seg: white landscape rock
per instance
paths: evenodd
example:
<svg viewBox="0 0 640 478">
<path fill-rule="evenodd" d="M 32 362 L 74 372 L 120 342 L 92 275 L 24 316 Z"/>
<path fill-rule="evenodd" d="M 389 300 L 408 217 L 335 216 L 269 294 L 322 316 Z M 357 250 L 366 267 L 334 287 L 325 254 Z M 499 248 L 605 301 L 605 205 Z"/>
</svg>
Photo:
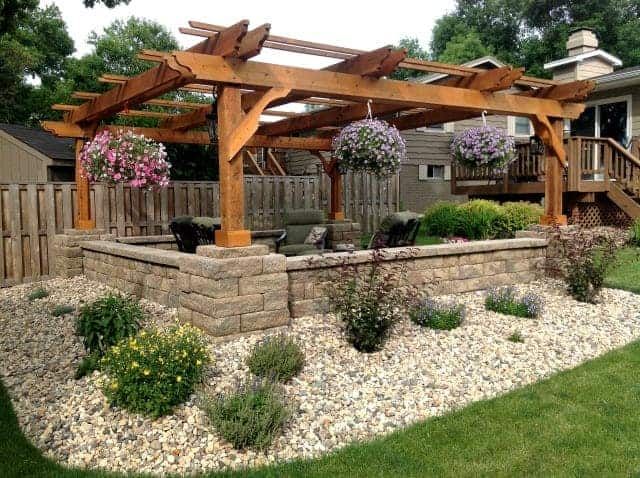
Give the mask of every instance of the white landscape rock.
<svg viewBox="0 0 640 478">
<path fill-rule="evenodd" d="M 84 352 L 80 340 L 73 334 L 74 316 L 52 317 L 48 311 L 56 304 L 80 305 L 81 301 L 90 301 L 108 292 L 108 287 L 79 278 L 56 279 L 43 283 L 51 296 L 30 302 L 26 298 L 33 285 L 24 285 L 0 290 L 0 374 L 9 391 L 24 433 L 47 455 L 63 463 L 76 466 L 157 473 L 186 472 L 255 465 L 301 457 L 317 456 L 356 440 L 367 439 L 484 398 L 495 396 L 566 369 L 640 337 L 640 296 L 628 292 L 606 289 L 602 292 L 599 305 L 581 304 L 567 297 L 560 282 L 542 281 L 519 287 L 521 291 L 533 291 L 543 295 L 546 309 L 538 320 L 510 317 L 483 310 L 484 293 L 468 293 L 454 298 L 467 304 L 467 318 L 461 327 L 452 331 L 425 330 L 403 319 L 381 353 L 359 354 L 344 341 L 338 321 L 330 315 L 296 319 L 288 332 L 303 346 L 306 363 L 302 373 L 283 388 L 295 412 L 283 433 L 266 452 L 238 451 L 218 437 L 197 405 L 197 397 L 178 407 L 173 415 L 154 420 L 109 407 L 99 387 L 99 374 L 79 380 L 73 380 L 74 369 Z M 210 352 L 214 360 L 199 394 L 229 391 L 249 376 L 245 359 L 262 334 L 219 341 L 210 340 Z M 145 326 L 166 326 L 175 322 L 175 311 L 143 300 L 149 319 Z M 511 343 L 506 337 L 519 330 L 525 343 Z"/>
</svg>

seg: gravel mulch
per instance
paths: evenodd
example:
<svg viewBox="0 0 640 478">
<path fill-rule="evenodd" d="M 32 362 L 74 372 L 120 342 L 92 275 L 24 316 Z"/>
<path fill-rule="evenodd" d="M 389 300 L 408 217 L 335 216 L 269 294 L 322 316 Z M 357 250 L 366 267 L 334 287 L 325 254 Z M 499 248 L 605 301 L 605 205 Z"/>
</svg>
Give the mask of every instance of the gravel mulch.
<svg viewBox="0 0 640 478">
<path fill-rule="evenodd" d="M 154 421 L 109 407 L 99 387 L 99 374 L 79 380 L 72 379 L 75 368 L 84 351 L 73 331 L 74 316 L 51 317 L 50 310 L 57 304 L 79 305 L 103 295 L 109 288 L 82 278 L 52 280 L 41 284 L 51 293 L 48 297 L 29 302 L 26 295 L 37 285 L 23 285 L 0 290 L 0 375 L 7 386 L 25 434 L 49 456 L 65 464 L 107 469 L 161 473 L 187 472 L 256 465 L 299 457 L 313 457 L 351 442 L 387 433 L 412 423 L 533 382 L 640 338 L 640 296 L 624 291 L 604 289 L 598 305 L 582 304 L 567 298 L 560 283 L 546 280 L 519 287 L 521 291 L 534 291 L 544 296 L 545 310 L 540 319 L 522 319 L 484 311 L 483 293 L 462 294 L 454 298 L 467 304 L 467 318 L 461 327 L 449 332 L 423 329 L 403 319 L 382 352 L 368 355 L 358 353 L 343 341 L 338 321 L 330 315 L 296 319 L 289 332 L 302 346 L 307 360 L 303 372 L 285 387 L 285 394 L 296 411 L 280 438 L 265 452 L 237 451 L 219 438 L 193 400 L 177 408 L 174 415 Z M 260 334 L 223 342 L 210 340 L 210 352 L 215 360 L 202 387 L 210 394 L 227 391 L 247 377 L 246 357 Z M 167 326 L 175 321 L 175 311 L 149 302 L 141 301 L 150 318 L 146 326 Z M 525 343 L 513 343 L 506 339 L 515 331 L 520 331 Z"/>
</svg>

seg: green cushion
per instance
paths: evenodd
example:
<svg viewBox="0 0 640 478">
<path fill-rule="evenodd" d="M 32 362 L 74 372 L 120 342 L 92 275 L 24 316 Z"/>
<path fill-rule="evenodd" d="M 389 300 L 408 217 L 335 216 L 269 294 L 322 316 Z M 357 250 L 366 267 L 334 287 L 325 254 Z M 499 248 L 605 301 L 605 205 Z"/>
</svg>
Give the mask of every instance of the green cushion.
<svg viewBox="0 0 640 478">
<path fill-rule="evenodd" d="M 286 244 L 302 244 L 305 240 L 310 231 L 314 224 L 308 224 L 306 225 L 287 225 L 285 229 L 287 233 Z"/>
<path fill-rule="evenodd" d="M 221 221 L 219 217 L 216 218 L 212 217 L 199 216 L 197 217 L 193 217 L 192 222 L 195 224 L 208 228 L 212 228 L 215 226 L 220 226 Z"/>
<path fill-rule="evenodd" d="M 280 254 L 284 254 L 286 256 L 295 256 L 312 254 L 316 254 L 321 251 L 312 245 L 306 244 L 292 244 L 290 245 L 285 245 L 280 247 L 279 252 Z"/>
<path fill-rule="evenodd" d="M 295 210 L 291 210 L 286 212 L 285 213 L 284 221 L 286 225 L 297 225 L 310 224 L 315 225 L 324 223 L 324 215 L 323 211 L 315 209 L 299 209 Z"/>
</svg>

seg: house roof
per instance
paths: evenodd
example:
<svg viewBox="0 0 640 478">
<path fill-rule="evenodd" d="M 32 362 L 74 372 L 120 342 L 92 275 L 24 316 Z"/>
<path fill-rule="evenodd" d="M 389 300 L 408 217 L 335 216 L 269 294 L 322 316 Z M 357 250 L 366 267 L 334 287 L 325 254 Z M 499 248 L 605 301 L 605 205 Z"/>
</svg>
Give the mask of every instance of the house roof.
<svg viewBox="0 0 640 478">
<path fill-rule="evenodd" d="M 600 91 L 632 85 L 637 85 L 640 81 L 640 65 L 617 70 L 613 72 L 593 78 L 596 83 L 596 91 Z"/>
<path fill-rule="evenodd" d="M 595 50 L 579 54 L 574 56 L 570 56 L 544 64 L 544 69 L 552 69 L 561 66 L 583 61 L 590 58 L 599 57 L 615 66 L 621 66 L 622 62 L 619 58 L 600 49 Z"/>
<path fill-rule="evenodd" d="M 489 68 L 486 69 L 498 68 L 506 65 L 500 61 L 496 58 L 492 56 L 485 56 L 463 63 L 462 66 L 471 67 L 469 68 L 481 67 L 486 64 Z M 420 76 L 411 80 L 418 83 L 431 83 L 450 76 L 446 74 L 440 74 L 436 73 Z"/>
<path fill-rule="evenodd" d="M 59 138 L 43 130 L 30 128 L 21 125 L 0 123 L 0 131 L 3 131 L 30 147 L 38 151 L 53 160 L 75 162 L 74 140 L 67 138 Z"/>
</svg>

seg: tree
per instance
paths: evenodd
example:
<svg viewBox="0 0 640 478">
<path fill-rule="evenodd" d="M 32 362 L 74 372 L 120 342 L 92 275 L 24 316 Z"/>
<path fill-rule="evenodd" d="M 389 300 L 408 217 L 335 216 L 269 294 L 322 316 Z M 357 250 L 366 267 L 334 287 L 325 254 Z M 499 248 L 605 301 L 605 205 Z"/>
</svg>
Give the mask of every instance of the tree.
<svg viewBox="0 0 640 478">
<path fill-rule="evenodd" d="M 403 48 L 407 50 L 407 57 L 428 60 L 430 57 L 429 52 L 421 46 L 418 39 L 414 37 L 406 37 L 401 39 L 396 48 Z M 392 73 L 391 78 L 401 80 L 407 80 L 410 78 L 422 76 L 424 72 L 399 68 Z"/>
<path fill-rule="evenodd" d="M 492 54 L 491 49 L 485 46 L 482 42 L 478 33 L 473 30 L 469 30 L 464 34 L 458 34 L 451 39 L 447 44 L 445 49 L 439 57 L 440 61 L 449 63 L 460 64 L 467 62 L 471 60 Z"/>
<path fill-rule="evenodd" d="M 444 16 L 437 21 L 432 35 L 431 50 L 434 58 L 442 59 L 449 42 L 459 43 L 460 35 L 468 35 L 468 31 L 475 31 L 482 45 L 506 63 L 525 67 L 532 75 L 549 76 L 550 72 L 543 70 L 544 63 L 566 56 L 565 44 L 571 29 L 578 27 L 589 27 L 594 29 L 600 41 L 601 48 L 621 58 L 627 66 L 640 64 L 640 0 L 630 0 L 458 0 L 454 12 Z"/>
</svg>

